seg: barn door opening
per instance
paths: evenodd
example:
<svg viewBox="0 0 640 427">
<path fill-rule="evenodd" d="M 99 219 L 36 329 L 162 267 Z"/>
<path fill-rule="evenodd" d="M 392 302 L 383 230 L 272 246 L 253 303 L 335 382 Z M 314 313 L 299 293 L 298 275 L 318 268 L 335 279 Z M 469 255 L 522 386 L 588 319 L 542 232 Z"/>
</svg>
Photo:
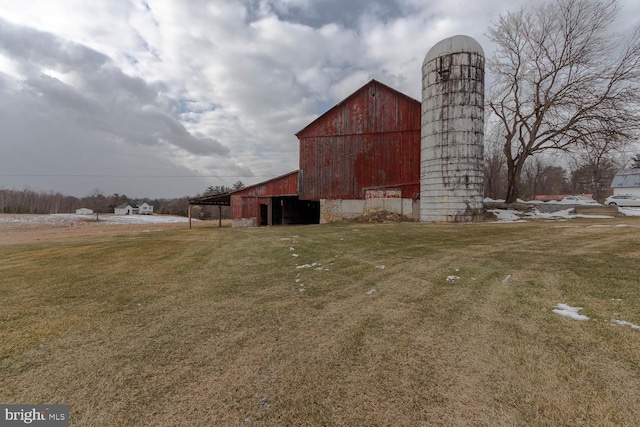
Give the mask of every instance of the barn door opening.
<svg viewBox="0 0 640 427">
<path fill-rule="evenodd" d="M 260 226 L 264 226 L 269 225 L 268 220 L 268 205 L 266 204 L 260 204 L 260 220 L 258 225 Z"/>
<path fill-rule="evenodd" d="M 280 197 L 273 197 L 271 205 L 272 213 L 272 225 L 312 224 L 318 224 L 320 216 L 319 202 L 299 200 L 297 196 L 282 196 Z"/>
</svg>

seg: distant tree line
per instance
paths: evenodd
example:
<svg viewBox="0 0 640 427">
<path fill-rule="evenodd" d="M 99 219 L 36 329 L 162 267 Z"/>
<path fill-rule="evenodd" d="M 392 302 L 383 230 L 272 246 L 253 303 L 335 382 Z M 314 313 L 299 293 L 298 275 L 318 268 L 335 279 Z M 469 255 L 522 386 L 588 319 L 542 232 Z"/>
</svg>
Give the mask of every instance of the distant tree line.
<svg viewBox="0 0 640 427">
<path fill-rule="evenodd" d="M 124 194 L 115 193 L 111 195 L 104 195 L 100 189 L 93 190 L 90 195 L 83 197 L 68 196 L 58 192 L 39 192 L 29 189 L 18 190 L 0 188 L 0 213 L 21 214 L 44 214 L 73 213 L 80 208 L 89 208 L 98 213 L 113 213 L 116 207 L 128 202 L 147 202 L 154 207 L 154 213 L 182 216 L 188 216 L 189 197 L 152 199 L 148 198 L 131 198 Z M 230 207 L 223 207 L 222 212 L 216 207 L 206 206 L 195 206 L 192 210 L 192 217 L 205 220 L 212 219 L 218 219 L 221 213 L 224 220 L 230 218 Z M 238 181 L 230 187 L 222 186 L 209 186 L 203 194 L 199 194 L 194 197 L 213 194 L 221 194 L 240 189 L 244 187 L 244 183 Z"/>
<path fill-rule="evenodd" d="M 166 199 L 130 198 L 123 194 L 104 195 L 98 190 L 94 190 L 90 195 L 83 197 L 68 196 L 58 192 L 39 192 L 29 189 L 18 190 L 0 188 L 0 212 L 4 213 L 27 214 L 46 214 L 71 213 L 80 208 L 88 208 L 100 213 L 113 213 L 116 206 L 131 201 L 141 202 L 145 201 L 154 206 L 154 212 L 178 215 L 186 215 L 188 207 L 188 198 Z"/>
<path fill-rule="evenodd" d="M 594 199 L 601 202 L 608 196 L 612 194 L 611 184 L 616 173 L 627 165 L 631 167 L 639 167 L 640 163 L 610 156 L 558 157 L 533 156 L 525 163 L 517 190 L 518 198 L 525 200 L 532 200 L 538 195 L 569 194 L 592 194 Z M 485 197 L 496 199 L 504 199 L 508 186 L 508 168 L 504 157 L 494 146 L 488 145 L 485 151 L 485 163 L 484 167 L 485 177 Z M 636 157 L 640 160 L 640 155 Z"/>
</svg>

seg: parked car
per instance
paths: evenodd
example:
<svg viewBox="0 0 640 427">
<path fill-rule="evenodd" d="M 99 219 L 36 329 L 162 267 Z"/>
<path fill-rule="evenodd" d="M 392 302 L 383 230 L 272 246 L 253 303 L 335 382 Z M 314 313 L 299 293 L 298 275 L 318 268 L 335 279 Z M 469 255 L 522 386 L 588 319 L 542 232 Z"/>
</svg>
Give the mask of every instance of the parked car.
<svg viewBox="0 0 640 427">
<path fill-rule="evenodd" d="M 589 197 L 577 195 L 573 196 L 568 196 L 563 198 L 560 203 L 569 204 L 583 205 L 594 206 L 603 206 L 595 200 Z"/>
<path fill-rule="evenodd" d="M 605 205 L 614 206 L 619 206 L 626 207 L 624 206 L 640 207 L 640 197 L 634 195 L 624 194 L 614 195 L 609 197 L 605 199 Z"/>
</svg>

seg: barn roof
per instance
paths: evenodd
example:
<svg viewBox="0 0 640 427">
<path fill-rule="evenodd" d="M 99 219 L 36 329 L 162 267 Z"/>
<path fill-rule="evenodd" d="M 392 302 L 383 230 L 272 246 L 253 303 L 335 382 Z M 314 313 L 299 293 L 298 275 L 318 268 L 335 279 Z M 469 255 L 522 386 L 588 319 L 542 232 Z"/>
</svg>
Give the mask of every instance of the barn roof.
<svg viewBox="0 0 640 427">
<path fill-rule="evenodd" d="M 631 168 L 627 169 L 624 169 L 618 172 L 615 176 L 611 185 L 612 188 L 640 188 L 640 168 Z"/>
<path fill-rule="evenodd" d="M 245 193 L 249 194 L 253 192 L 257 187 L 262 187 L 276 182 L 285 180 L 290 177 L 299 173 L 299 169 L 291 172 L 272 178 L 271 179 L 254 184 L 237 190 L 229 194 L 241 193 Z M 297 188 L 295 192 L 297 193 Z M 274 193 L 270 195 L 275 195 Z"/>
<path fill-rule="evenodd" d="M 307 130 L 311 128 L 316 124 L 324 119 L 335 111 L 351 101 L 355 98 L 361 95 L 362 92 L 367 91 L 373 86 L 377 86 L 411 103 L 421 104 L 419 101 L 374 79 L 372 79 L 366 84 L 328 110 L 306 126 L 295 134 L 298 137 Z"/>
<path fill-rule="evenodd" d="M 210 195 L 189 199 L 189 205 L 215 205 L 230 206 L 231 202 L 231 194 L 250 192 L 257 187 L 263 186 L 267 184 L 287 178 L 292 175 L 298 174 L 299 170 L 297 170 L 274 178 L 233 191 L 221 194 Z"/>
</svg>

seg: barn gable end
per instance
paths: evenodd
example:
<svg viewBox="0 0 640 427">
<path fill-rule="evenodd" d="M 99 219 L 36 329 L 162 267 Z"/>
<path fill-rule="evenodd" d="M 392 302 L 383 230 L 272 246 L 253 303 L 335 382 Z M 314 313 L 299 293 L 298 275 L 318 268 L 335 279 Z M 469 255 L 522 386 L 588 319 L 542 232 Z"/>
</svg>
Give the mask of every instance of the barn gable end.
<svg viewBox="0 0 640 427">
<path fill-rule="evenodd" d="M 300 142 L 300 198 L 307 200 L 364 200 L 368 190 L 396 190 L 401 192 L 401 198 L 414 199 L 419 192 L 420 168 L 420 119 L 421 103 L 375 80 L 371 81 L 321 116 L 296 134 Z"/>
</svg>

